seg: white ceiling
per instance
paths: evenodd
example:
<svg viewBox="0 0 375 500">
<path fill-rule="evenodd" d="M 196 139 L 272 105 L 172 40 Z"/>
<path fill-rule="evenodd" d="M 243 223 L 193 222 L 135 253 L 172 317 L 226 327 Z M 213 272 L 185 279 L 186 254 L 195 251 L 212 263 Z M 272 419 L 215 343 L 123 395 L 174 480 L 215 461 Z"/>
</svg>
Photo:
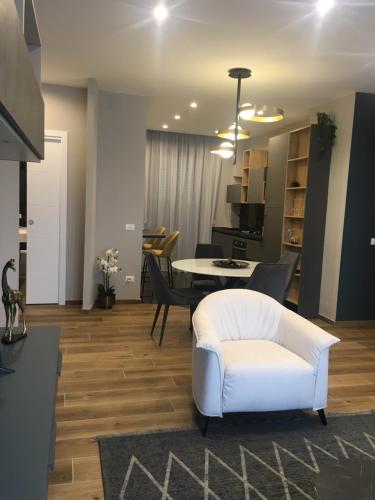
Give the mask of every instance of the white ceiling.
<svg viewBox="0 0 375 500">
<path fill-rule="evenodd" d="M 160 129 L 163 123 L 169 123 L 169 130 L 211 135 L 215 129 L 229 125 L 233 120 L 236 82 L 227 76 L 227 69 L 237 66 L 252 68 L 253 77 L 243 83 L 243 101 L 277 105 L 285 109 L 286 120 L 273 128 L 306 118 L 309 109 L 355 90 L 375 92 L 375 1 L 336 1 L 335 7 L 323 18 L 317 13 L 315 0 L 169 0 L 165 3 L 170 7 L 170 17 L 160 26 L 151 15 L 157 0 L 35 0 L 43 46 L 43 81 L 50 83 L 85 86 L 88 77 L 96 77 L 101 88 L 132 94 L 149 96 L 148 128 Z M 254 136 L 263 133 L 271 126 L 252 123 L 249 128 Z M 200 106 L 195 110 L 189 109 L 189 103 L 195 99 Z M 178 122 L 173 119 L 175 113 L 181 114 L 182 119 Z"/>
</svg>

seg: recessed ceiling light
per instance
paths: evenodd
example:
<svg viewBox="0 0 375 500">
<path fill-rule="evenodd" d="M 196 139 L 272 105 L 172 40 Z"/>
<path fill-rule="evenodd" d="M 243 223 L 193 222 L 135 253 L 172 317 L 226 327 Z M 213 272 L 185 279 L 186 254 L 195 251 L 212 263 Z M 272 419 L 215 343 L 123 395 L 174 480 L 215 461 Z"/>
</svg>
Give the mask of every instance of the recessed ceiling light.
<svg viewBox="0 0 375 500">
<path fill-rule="evenodd" d="M 153 14 L 156 20 L 160 21 L 164 21 L 167 18 L 169 14 L 167 8 L 162 4 L 160 4 L 156 6 L 153 11 Z"/>
<path fill-rule="evenodd" d="M 175 120 L 180 120 L 181 118 L 182 117 L 178 114 L 174 115 L 174 117 Z"/>
<path fill-rule="evenodd" d="M 328 11 L 332 9 L 334 5 L 334 0 L 318 0 L 317 7 L 318 10 L 321 16 L 325 15 Z"/>
<path fill-rule="evenodd" d="M 168 124 L 163 124 L 162 127 L 164 129 L 168 129 L 169 128 Z"/>
<path fill-rule="evenodd" d="M 190 103 L 190 107 L 193 108 L 197 108 L 198 106 L 198 104 L 194 101 Z"/>
</svg>

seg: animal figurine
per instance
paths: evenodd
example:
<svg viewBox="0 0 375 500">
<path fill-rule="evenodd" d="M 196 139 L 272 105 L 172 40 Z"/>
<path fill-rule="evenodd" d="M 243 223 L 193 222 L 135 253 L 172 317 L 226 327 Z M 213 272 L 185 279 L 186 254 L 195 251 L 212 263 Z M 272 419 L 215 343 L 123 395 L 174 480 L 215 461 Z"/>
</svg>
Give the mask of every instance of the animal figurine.
<svg viewBox="0 0 375 500">
<path fill-rule="evenodd" d="M 16 270 L 16 263 L 15 259 L 10 259 L 5 265 L 2 272 L 2 301 L 4 305 L 6 317 L 6 322 L 5 331 L 1 341 L 5 344 L 11 344 L 16 342 L 27 336 L 27 332 L 24 314 L 23 295 L 21 291 L 13 289 L 9 286 L 7 279 L 7 273 L 8 269 Z M 17 309 L 17 305 L 21 312 L 23 325 L 22 333 L 13 333 L 14 325 Z"/>
</svg>

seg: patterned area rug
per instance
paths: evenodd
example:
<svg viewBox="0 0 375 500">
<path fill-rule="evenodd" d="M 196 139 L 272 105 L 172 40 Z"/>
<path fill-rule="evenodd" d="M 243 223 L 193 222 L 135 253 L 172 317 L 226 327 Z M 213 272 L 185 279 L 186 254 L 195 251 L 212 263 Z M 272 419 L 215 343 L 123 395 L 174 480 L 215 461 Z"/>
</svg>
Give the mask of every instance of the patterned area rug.
<svg viewBox="0 0 375 500">
<path fill-rule="evenodd" d="M 375 414 L 328 417 L 328 427 L 322 426 L 318 417 L 299 414 L 274 416 L 245 416 L 227 417 L 209 427 L 207 437 L 202 437 L 199 430 L 173 431 L 98 438 L 106 500 L 118 499 L 145 500 L 160 499 L 164 500 L 259 499 L 266 500 L 320 499 L 372 499 L 375 491 Z M 358 496 L 359 484 L 364 493 Z"/>
</svg>

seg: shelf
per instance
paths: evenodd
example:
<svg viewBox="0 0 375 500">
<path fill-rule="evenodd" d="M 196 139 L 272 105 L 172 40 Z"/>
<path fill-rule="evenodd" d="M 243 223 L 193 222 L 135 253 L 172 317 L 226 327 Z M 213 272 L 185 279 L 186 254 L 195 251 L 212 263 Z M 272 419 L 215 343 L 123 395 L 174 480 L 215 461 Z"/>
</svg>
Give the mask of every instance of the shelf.
<svg viewBox="0 0 375 500">
<path fill-rule="evenodd" d="M 283 240 L 283 245 L 292 247 L 301 248 L 302 248 L 302 244 L 296 244 L 284 241 Z"/>
<path fill-rule="evenodd" d="M 242 187 L 246 187 L 247 189 L 248 185 L 249 184 L 242 184 Z"/>
<path fill-rule="evenodd" d="M 287 187 L 284 189 L 289 190 L 303 190 L 307 189 L 307 186 L 300 186 L 298 187 Z"/>
<path fill-rule="evenodd" d="M 288 215 L 284 214 L 284 218 L 299 219 L 304 219 L 304 216 L 290 215 Z"/>
<path fill-rule="evenodd" d="M 288 162 L 294 162 L 298 161 L 305 160 L 309 159 L 309 156 L 301 156 L 299 157 L 288 159 Z"/>
</svg>

